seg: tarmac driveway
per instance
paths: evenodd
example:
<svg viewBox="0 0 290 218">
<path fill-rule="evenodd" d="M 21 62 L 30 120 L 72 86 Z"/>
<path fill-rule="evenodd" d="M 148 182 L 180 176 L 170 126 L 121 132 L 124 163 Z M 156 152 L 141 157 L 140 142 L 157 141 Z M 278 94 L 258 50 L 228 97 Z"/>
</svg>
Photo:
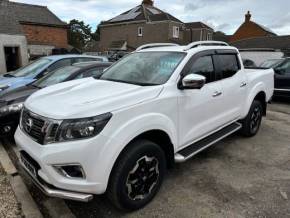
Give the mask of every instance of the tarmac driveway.
<svg viewBox="0 0 290 218">
<path fill-rule="evenodd" d="M 175 168 L 169 171 L 162 189 L 153 202 L 143 209 L 129 214 L 119 212 L 112 208 L 104 197 L 98 197 L 93 201 L 87 204 L 75 202 L 66 201 L 69 207 L 77 217 L 95 217 L 99 218 L 112 217 L 176 217 L 180 218 L 185 217 L 272 217 L 290 217 L 290 103 L 270 105 L 267 118 L 263 120 L 261 130 L 257 136 L 252 138 L 244 138 L 238 135 L 232 136 L 214 146 L 185 163 L 176 165 Z"/>
</svg>

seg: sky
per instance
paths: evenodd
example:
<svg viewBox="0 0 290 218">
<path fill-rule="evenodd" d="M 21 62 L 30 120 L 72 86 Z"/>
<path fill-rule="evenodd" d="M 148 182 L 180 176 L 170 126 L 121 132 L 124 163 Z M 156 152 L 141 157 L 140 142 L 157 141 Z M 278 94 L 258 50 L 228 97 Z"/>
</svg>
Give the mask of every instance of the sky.
<svg viewBox="0 0 290 218">
<path fill-rule="evenodd" d="M 252 20 L 269 28 L 279 35 L 290 35 L 290 0 L 155 0 L 153 5 L 171 14 L 184 22 L 193 22 L 200 21 L 204 22 L 212 27 L 217 31 L 222 31 L 228 34 L 233 34 L 238 27 L 244 22 L 244 16 L 247 11 L 251 11 L 252 16 Z M 91 25 L 94 30 L 99 22 L 107 20 L 136 6 L 141 3 L 142 0 L 11 0 L 18 2 L 42 5 L 46 6 L 60 18 L 64 21 L 67 22 L 73 19 L 83 20 L 87 24 Z"/>
</svg>

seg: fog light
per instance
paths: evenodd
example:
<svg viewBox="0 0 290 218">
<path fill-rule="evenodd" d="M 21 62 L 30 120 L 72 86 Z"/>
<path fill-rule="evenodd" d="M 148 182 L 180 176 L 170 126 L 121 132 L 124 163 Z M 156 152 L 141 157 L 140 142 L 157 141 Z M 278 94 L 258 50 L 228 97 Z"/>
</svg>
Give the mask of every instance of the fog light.
<svg viewBox="0 0 290 218">
<path fill-rule="evenodd" d="M 3 129 L 5 133 L 9 133 L 11 131 L 11 127 L 9 126 L 5 126 Z"/>
<path fill-rule="evenodd" d="M 65 177 L 70 178 L 74 178 L 85 179 L 86 177 L 83 169 L 80 165 L 76 164 L 70 164 L 68 165 L 54 165 L 54 167 L 57 171 L 60 174 Z"/>
</svg>

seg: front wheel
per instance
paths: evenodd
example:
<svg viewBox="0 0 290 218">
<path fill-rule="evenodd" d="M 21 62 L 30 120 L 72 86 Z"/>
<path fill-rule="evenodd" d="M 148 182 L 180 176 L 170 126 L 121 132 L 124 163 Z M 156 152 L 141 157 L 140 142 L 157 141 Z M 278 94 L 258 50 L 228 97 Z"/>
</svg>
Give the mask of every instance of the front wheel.
<svg viewBox="0 0 290 218">
<path fill-rule="evenodd" d="M 127 149 L 122 153 L 115 165 L 110 178 L 109 186 L 107 192 L 109 198 L 116 207 L 123 210 L 135 210 L 143 207 L 151 201 L 157 193 L 162 183 L 166 167 L 166 159 L 163 150 L 156 144 L 147 140 L 137 140 L 129 145 Z"/>
<path fill-rule="evenodd" d="M 250 137 L 255 136 L 258 132 L 261 124 L 263 113 L 263 108 L 261 102 L 259 101 L 254 100 L 252 104 L 248 114 L 246 118 L 241 122 L 242 126 L 241 132 L 243 136 Z"/>
</svg>

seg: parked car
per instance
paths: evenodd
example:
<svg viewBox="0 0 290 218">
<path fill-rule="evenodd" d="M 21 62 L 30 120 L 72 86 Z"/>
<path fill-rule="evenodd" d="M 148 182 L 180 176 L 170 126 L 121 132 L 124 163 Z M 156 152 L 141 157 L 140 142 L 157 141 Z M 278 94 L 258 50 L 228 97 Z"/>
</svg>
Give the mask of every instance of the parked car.
<svg viewBox="0 0 290 218">
<path fill-rule="evenodd" d="M 290 98 L 290 58 L 283 58 L 279 59 L 273 59 L 265 61 L 261 66 L 264 67 L 269 68 L 273 68 L 275 72 L 275 87 L 274 96 L 279 97 L 283 97 Z"/>
<path fill-rule="evenodd" d="M 0 77 L 0 95 L 6 92 L 19 87 L 24 86 L 42 77 L 46 74 L 55 70 L 61 67 L 69 66 L 75 63 L 91 61 L 95 61 L 108 62 L 108 58 L 96 56 L 74 55 L 56 55 L 54 56 L 49 56 L 41 58 L 24 67 L 21 68 L 13 72 L 7 73 L 1 76 Z"/>
<path fill-rule="evenodd" d="M 4 94 L 0 97 L 0 137 L 5 137 L 10 136 L 15 133 L 15 131 L 19 123 L 20 112 L 23 106 L 23 102 L 32 94 L 41 89 L 59 83 L 73 80 L 78 79 L 90 77 L 94 76 L 96 78 L 100 77 L 105 69 L 109 67 L 112 64 L 109 62 L 85 62 L 83 63 L 79 63 L 72 66 L 67 66 L 56 70 L 46 75 L 40 79 L 30 84 L 9 91 Z"/>
<path fill-rule="evenodd" d="M 41 190 L 49 196 L 81 201 L 89 201 L 96 195 L 105 193 L 116 207 L 127 210 L 139 209 L 151 201 L 157 193 L 162 183 L 166 168 L 185 161 L 222 139 L 237 131 L 248 137 L 256 135 L 259 129 L 263 115 L 266 115 L 267 102 L 271 99 L 274 88 L 274 73 L 272 69 L 260 70 L 250 70 L 244 69 L 241 57 L 237 49 L 222 42 L 206 41 L 193 43 L 186 46 L 166 46 L 138 50 L 125 57 L 104 72 L 100 79 L 91 78 L 64 83 L 41 90 L 29 97 L 24 105 L 20 125 L 15 134 L 15 141 L 19 147 L 22 166 Z"/>
<path fill-rule="evenodd" d="M 257 67 L 253 60 L 247 59 L 241 59 L 243 60 L 243 64 L 245 68 L 253 68 Z"/>
</svg>

